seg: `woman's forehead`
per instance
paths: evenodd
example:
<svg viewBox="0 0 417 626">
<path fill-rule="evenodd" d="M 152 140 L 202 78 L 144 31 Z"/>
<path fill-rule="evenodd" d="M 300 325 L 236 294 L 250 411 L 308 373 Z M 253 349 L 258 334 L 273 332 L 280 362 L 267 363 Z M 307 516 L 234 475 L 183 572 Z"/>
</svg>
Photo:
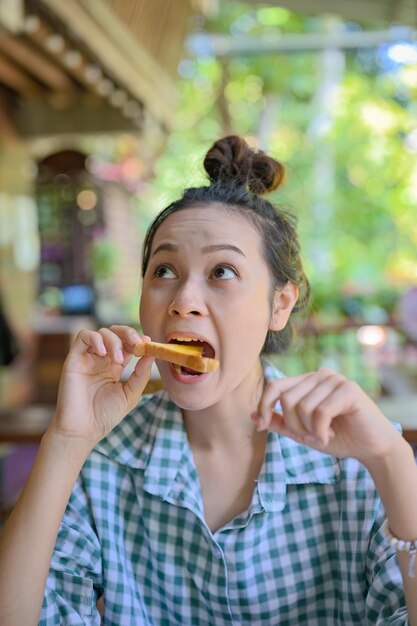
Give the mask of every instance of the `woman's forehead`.
<svg viewBox="0 0 417 626">
<path fill-rule="evenodd" d="M 229 210 L 220 205 L 214 204 L 187 208 L 177 211 L 168 216 L 156 231 L 153 244 L 153 248 L 156 242 L 166 238 L 174 240 L 178 238 L 189 237 L 214 238 L 218 237 L 242 240 L 250 244 L 259 243 L 260 236 L 249 220 L 238 211 Z"/>
</svg>

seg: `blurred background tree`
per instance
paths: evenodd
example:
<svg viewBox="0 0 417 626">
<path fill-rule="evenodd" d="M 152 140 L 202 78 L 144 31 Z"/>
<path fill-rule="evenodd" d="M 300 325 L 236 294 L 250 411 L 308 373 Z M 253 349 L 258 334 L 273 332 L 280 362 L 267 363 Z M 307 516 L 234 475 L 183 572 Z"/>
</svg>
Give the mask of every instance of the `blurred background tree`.
<svg viewBox="0 0 417 626">
<path fill-rule="evenodd" d="M 313 284 L 314 308 L 330 318 L 357 315 L 378 323 L 386 321 L 396 304 L 398 294 L 417 281 L 417 222 L 416 218 L 417 170 L 415 155 L 417 150 L 416 98 L 417 90 L 417 51 L 415 45 L 402 41 L 373 48 L 345 50 L 330 48 L 316 52 L 242 54 L 235 57 L 215 57 L 203 34 L 221 34 L 249 41 L 260 35 L 271 40 L 297 33 L 361 32 L 363 27 L 357 23 L 343 23 L 333 18 L 315 18 L 297 15 L 284 8 L 237 2 L 219 3 L 219 12 L 210 18 L 199 18 L 194 25 L 188 54 L 180 64 L 180 96 L 172 132 L 165 153 L 156 164 L 155 179 L 137 201 L 141 221 L 150 219 L 149 213 L 155 213 L 176 197 L 184 186 L 204 183 L 205 179 L 201 168 L 202 158 L 211 143 L 223 134 L 236 133 L 244 135 L 250 143 L 268 151 L 288 165 L 288 183 L 270 199 L 297 214 L 308 274 Z"/>
</svg>

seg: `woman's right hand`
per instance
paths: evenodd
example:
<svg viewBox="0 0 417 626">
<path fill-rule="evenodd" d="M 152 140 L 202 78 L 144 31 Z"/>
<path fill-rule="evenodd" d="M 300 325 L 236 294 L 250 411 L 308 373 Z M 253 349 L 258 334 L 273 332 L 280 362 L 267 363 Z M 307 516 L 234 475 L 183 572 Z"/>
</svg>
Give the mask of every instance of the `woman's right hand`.
<svg viewBox="0 0 417 626">
<path fill-rule="evenodd" d="M 150 341 L 149 337 L 144 336 L 140 337 L 134 329 L 127 326 L 112 326 L 97 331 L 83 330 L 78 333 L 64 364 L 59 389 L 56 413 L 47 431 L 70 439 L 75 438 L 90 450 L 117 425 L 138 402 L 150 377 L 151 366 L 154 359 L 150 357 L 141 357 L 127 381 L 121 383 L 120 378 L 123 370 L 131 359 L 134 344 Z"/>
</svg>

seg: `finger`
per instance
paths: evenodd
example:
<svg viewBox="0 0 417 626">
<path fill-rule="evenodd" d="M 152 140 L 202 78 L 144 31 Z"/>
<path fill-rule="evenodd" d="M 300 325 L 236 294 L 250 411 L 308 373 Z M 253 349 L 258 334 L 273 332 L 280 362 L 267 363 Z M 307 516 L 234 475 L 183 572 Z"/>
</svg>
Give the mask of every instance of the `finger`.
<svg viewBox="0 0 417 626">
<path fill-rule="evenodd" d="M 281 379 L 269 382 L 265 387 L 258 406 L 258 410 L 256 415 L 254 415 L 254 419 L 262 429 L 267 428 L 273 412 L 275 409 L 277 402 L 281 399 L 283 388 L 290 389 L 295 387 L 313 375 L 310 372 L 301 376 L 293 377 L 290 379 Z M 285 380 L 286 386 L 282 385 Z"/>
<path fill-rule="evenodd" d="M 266 427 L 258 427 L 258 430 L 267 430 L 271 431 L 276 432 L 283 436 L 289 437 L 303 444 L 305 435 L 304 436 L 302 429 L 299 428 L 295 430 L 288 426 L 284 415 L 279 412 L 274 410 L 269 418 L 268 418 Z"/>
<path fill-rule="evenodd" d="M 283 391 L 290 389 L 296 386 L 299 382 L 304 380 L 311 376 L 311 372 L 300 376 L 293 376 L 290 378 L 281 378 L 278 380 L 272 380 L 266 384 L 258 405 L 258 413 L 260 417 L 265 417 L 271 413 L 280 398 Z"/>
<path fill-rule="evenodd" d="M 150 378 L 151 368 L 154 361 L 154 357 L 145 356 L 139 359 L 132 373 L 124 385 L 124 390 L 130 411 L 139 401 L 144 389 Z"/>
<path fill-rule="evenodd" d="M 140 336 L 138 332 L 134 328 L 124 325 L 113 325 L 108 328 L 117 335 L 121 340 L 124 348 L 126 352 L 133 353 L 133 347 L 138 343 L 145 341 L 151 341 L 150 337 L 144 336 Z"/>
<path fill-rule="evenodd" d="M 113 361 L 119 364 L 123 364 L 125 356 L 123 348 L 123 344 L 119 336 L 117 335 L 109 329 L 104 327 L 99 329 L 98 333 L 99 332 L 103 339 L 104 344 L 106 348 L 107 352 L 111 357 Z"/>
<path fill-rule="evenodd" d="M 101 356 L 104 356 L 108 353 L 104 343 L 102 335 L 96 331 L 88 330 L 81 330 L 77 335 L 71 349 L 72 353 L 81 354 L 87 352 Z"/>
<path fill-rule="evenodd" d="M 319 448 L 323 447 L 322 442 L 311 435 L 301 435 L 300 432 L 295 432 L 287 426 L 283 417 L 281 414 L 274 412 L 269 425 L 268 430 L 270 430 L 279 433 L 281 436 L 288 437 L 303 445 L 307 445 L 311 447 Z"/>
<path fill-rule="evenodd" d="M 318 407 L 322 406 L 327 397 L 331 395 L 346 379 L 342 375 L 332 372 L 321 380 L 315 381 L 311 379 L 309 388 L 306 387 L 304 395 L 297 400 L 296 409 L 298 414 L 308 432 L 317 437 L 321 437 L 318 430 L 319 426 L 316 416 Z M 313 381 L 316 384 L 312 385 Z"/>
<path fill-rule="evenodd" d="M 338 385 L 317 407 L 313 413 L 313 418 L 316 423 L 315 430 L 317 437 L 327 445 L 333 430 L 331 427 L 332 422 L 338 417 L 345 414 L 350 413 L 355 410 L 354 404 L 352 400 L 355 396 L 357 387 L 355 383 L 346 379 Z"/>
<path fill-rule="evenodd" d="M 312 417 L 305 412 L 300 411 L 300 404 L 305 396 L 312 392 L 323 381 L 335 375 L 333 371 L 326 369 L 322 369 L 312 373 L 288 390 L 281 392 L 281 402 L 282 412 L 286 426 L 294 433 L 297 433 L 303 437 L 309 434 L 314 434 L 311 429 Z"/>
<path fill-rule="evenodd" d="M 271 381 L 267 384 L 273 384 L 280 394 L 281 393 L 289 390 L 308 378 L 318 373 L 318 371 L 324 371 L 325 367 L 320 370 L 309 372 L 304 373 L 300 375 L 282 378 Z"/>
</svg>

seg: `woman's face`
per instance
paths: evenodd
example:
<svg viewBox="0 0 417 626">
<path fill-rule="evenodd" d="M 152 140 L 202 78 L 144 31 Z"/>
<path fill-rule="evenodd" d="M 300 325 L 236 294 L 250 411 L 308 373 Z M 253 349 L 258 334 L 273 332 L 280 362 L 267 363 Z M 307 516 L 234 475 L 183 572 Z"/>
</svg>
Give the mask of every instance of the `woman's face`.
<svg viewBox="0 0 417 626">
<path fill-rule="evenodd" d="M 165 388 L 174 402 L 183 409 L 198 410 L 213 406 L 242 385 L 257 384 L 261 371 L 259 356 L 271 323 L 271 277 L 263 257 L 261 236 L 240 213 L 229 213 L 214 205 L 184 209 L 172 214 L 161 224 L 154 237 L 148 266 L 144 277 L 140 310 L 141 321 L 144 332 L 157 342 L 184 341 L 192 339 L 204 342 L 204 354 L 215 357 L 221 364 L 214 373 L 195 375 L 166 362 L 159 361 L 158 365 Z"/>
</svg>

